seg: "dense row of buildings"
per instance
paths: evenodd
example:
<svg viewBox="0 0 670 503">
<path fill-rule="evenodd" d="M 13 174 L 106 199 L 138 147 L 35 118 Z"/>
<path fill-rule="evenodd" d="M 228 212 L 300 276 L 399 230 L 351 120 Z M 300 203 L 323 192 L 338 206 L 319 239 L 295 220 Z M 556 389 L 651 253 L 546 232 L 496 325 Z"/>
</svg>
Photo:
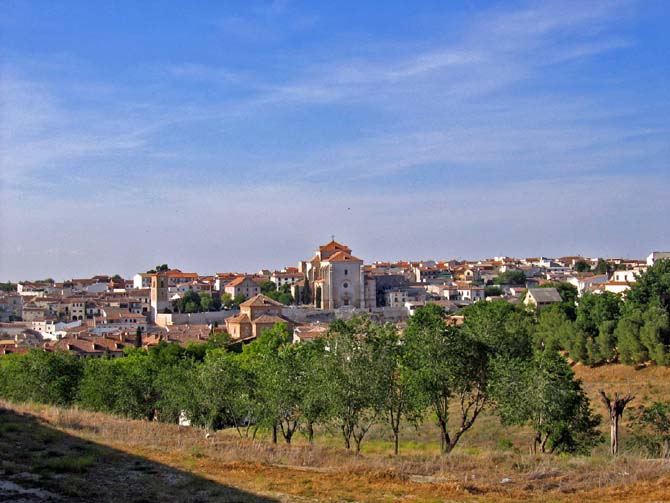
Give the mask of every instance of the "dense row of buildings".
<svg viewBox="0 0 670 503">
<path fill-rule="evenodd" d="M 292 329 L 296 341 L 307 340 L 324 332 L 329 320 L 365 313 L 382 320 L 401 322 L 418 307 L 429 302 L 438 303 L 452 313 L 474 302 L 497 299 L 539 306 L 562 301 L 555 288 L 541 288 L 548 283 L 566 282 L 574 285 L 580 295 L 608 291 L 622 295 L 646 268 L 660 258 L 670 258 L 670 252 L 654 252 L 645 260 L 610 258 L 601 274 L 591 271 L 599 265 L 598 260 L 577 256 L 554 258 L 541 257 L 521 258 L 503 257 L 474 261 L 409 261 L 365 263 L 348 247 L 333 240 L 317 249 L 311 260 L 300 261 L 297 267 L 287 267 L 279 271 L 262 270 L 256 273 L 220 273 L 205 276 L 176 269 L 137 274 L 131 279 L 103 276 L 65 281 L 20 282 L 0 295 L 0 354 L 25 351 L 32 347 L 69 350 L 88 356 L 120 356 L 128 345 L 149 347 L 164 341 L 184 344 L 206 340 L 213 330 L 227 332 L 233 340 L 250 341 L 277 323 L 285 323 Z M 234 308 L 202 313 L 172 313 L 174 303 L 190 291 L 213 296 L 227 295 L 232 299 L 247 299 Z M 291 291 L 293 302 L 289 307 L 260 293 L 269 281 L 278 289 Z M 509 276 L 513 272 L 518 281 L 508 284 L 495 279 Z M 499 288 L 488 288 L 495 280 Z"/>
</svg>

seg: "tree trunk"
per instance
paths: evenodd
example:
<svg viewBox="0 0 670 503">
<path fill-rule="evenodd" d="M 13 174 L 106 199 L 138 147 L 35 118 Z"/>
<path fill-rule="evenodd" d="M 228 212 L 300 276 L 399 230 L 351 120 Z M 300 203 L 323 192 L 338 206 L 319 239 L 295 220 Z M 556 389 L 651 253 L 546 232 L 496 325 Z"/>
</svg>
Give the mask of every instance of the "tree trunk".
<svg viewBox="0 0 670 503">
<path fill-rule="evenodd" d="M 351 447 L 350 440 L 351 435 L 348 431 L 347 427 L 344 425 L 342 425 L 341 428 L 343 436 L 345 448 L 349 451 Z"/>
<path fill-rule="evenodd" d="M 447 447 L 448 443 L 447 422 L 441 419 L 438 419 L 438 425 L 440 429 L 440 449 L 442 454 L 447 454 L 448 452 Z"/>
<path fill-rule="evenodd" d="M 394 431 L 394 455 L 397 456 L 399 455 L 399 433 L 398 431 Z"/>
<path fill-rule="evenodd" d="M 546 445 L 549 438 L 549 433 L 547 433 L 545 437 L 542 441 L 541 446 L 541 451 L 543 454 L 546 453 Z"/>
<path fill-rule="evenodd" d="M 313 422 L 311 421 L 307 423 L 308 436 L 308 440 L 310 444 L 313 444 L 314 442 L 314 435 Z"/>
<path fill-rule="evenodd" d="M 277 444 L 277 427 L 276 422 L 274 425 L 273 423 L 272 436 L 272 442 L 273 444 Z"/>
<path fill-rule="evenodd" d="M 615 392 L 613 400 L 608 397 L 603 390 L 600 390 L 600 394 L 603 402 L 607 408 L 610 419 L 610 454 L 614 456 L 618 454 L 619 445 L 618 440 L 619 420 L 622 416 L 626 405 L 636 397 L 629 394 L 622 398 L 620 398 L 618 392 Z"/>
<path fill-rule="evenodd" d="M 618 455 L 618 427 L 619 419 L 616 415 L 613 417 L 611 417 L 611 424 L 610 447 L 610 455 Z"/>
</svg>

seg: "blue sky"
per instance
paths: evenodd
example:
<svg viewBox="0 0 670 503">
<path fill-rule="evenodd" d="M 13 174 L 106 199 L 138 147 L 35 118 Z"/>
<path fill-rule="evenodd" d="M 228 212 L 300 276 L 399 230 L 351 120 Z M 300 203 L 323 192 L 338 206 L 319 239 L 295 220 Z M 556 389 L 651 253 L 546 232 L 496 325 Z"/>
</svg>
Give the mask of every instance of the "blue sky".
<svg viewBox="0 0 670 503">
<path fill-rule="evenodd" d="M 644 256 L 653 249 L 670 249 L 670 34 L 670 4 L 664 1 L 544 2 L 249 2 L 9 2 L 0 5 L 1 112 L 0 229 L 0 280 L 52 276 L 60 279 L 102 273 L 130 275 L 161 263 L 200 273 L 282 267 L 310 257 L 314 248 L 334 235 L 366 260 L 581 254 L 589 256 Z"/>
</svg>

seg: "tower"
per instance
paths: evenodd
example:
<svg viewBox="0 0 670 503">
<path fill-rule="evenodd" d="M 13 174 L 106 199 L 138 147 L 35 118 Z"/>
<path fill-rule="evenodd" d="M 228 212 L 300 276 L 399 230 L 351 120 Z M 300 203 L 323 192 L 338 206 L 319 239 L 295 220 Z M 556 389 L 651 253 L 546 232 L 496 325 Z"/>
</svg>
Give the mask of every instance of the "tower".
<svg viewBox="0 0 670 503">
<path fill-rule="evenodd" d="M 168 300 L 168 283 L 167 274 L 163 271 L 155 273 L 151 277 L 151 290 L 150 294 L 151 310 L 151 321 L 155 323 L 157 314 L 164 312 L 166 308 L 169 308 L 170 304 Z"/>
</svg>

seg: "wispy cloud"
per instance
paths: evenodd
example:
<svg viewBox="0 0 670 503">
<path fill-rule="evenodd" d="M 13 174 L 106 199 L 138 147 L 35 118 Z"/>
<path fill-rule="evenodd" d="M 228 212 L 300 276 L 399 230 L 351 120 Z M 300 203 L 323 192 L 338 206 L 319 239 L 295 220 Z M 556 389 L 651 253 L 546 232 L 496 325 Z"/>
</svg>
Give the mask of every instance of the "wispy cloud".
<svg viewBox="0 0 670 503">
<path fill-rule="evenodd" d="M 310 252 L 317 232 L 342 234 L 366 259 L 466 255 L 485 249 L 491 253 L 532 253 L 558 235 L 563 238 L 545 253 L 591 252 L 636 253 L 651 243 L 661 224 L 656 214 L 667 212 L 668 178 L 660 173 L 670 157 L 668 103 L 649 103 L 626 87 L 629 77 L 610 71 L 618 86 L 607 86 L 589 71 L 589 64 L 606 54 L 636 49 L 636 38 L 619 28 L 633 7 L 627 2 L 542 2 L 516 9 L 479 11 L 447 36 L 439 31 L 410 41 L 377 41 L 345 50 L 277 49 L 274 68 L 196 59 L 149 61 L 133 69 L 134 81 L 67 78 L 68 71 L 40 73 L 41 63 L 14 59 L 1 74 L 2 234 L 21 248 L 0 251 L 0 278 L 26 276 L 43 255 L 46 270 L 54 262 L 73 274 L 91 255 L 90 272 L 130 272 L 165 260 L 208 273 L 220 268 L 251 269 L 265 265 L 283 265 Z M 215 29 L 243 39 L 258 36 L 282 37 L 283 22 L 292 5 L 277 4 L 249 15 L 218 19 Z M 62 238 L 62 215 L 76 214 L 87 235 L 68 237 L 67 246 L 50 246 L 42 253 L 41 243 Z M 611 222 L 631 225 L 635 246 L 616 252 L 621 241 Z M 129 243 L 153 242 L 156 246 L 99 247 L 120 230 Z M 289 242 L 273 264 L 266 264 L 268 242 Z M 570 222 L 587 212 L 590 221 L 578 229 Z"/>
</svg>

